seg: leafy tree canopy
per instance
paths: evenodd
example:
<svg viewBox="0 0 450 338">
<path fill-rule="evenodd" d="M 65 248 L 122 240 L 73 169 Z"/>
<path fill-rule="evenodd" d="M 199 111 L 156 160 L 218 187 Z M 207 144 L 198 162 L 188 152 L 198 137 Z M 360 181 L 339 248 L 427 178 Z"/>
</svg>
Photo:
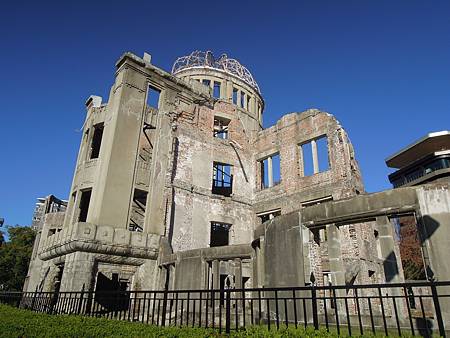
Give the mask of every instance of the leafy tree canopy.
<svg viewBox="0 0 450 338">
<path fill-rule="evenodd" d="M 35 237 L 35 231 L 26 226 L 7 227 L 9 241 L 5 241 L 2 232 L 0 236 L 0 287 L 4 290 L 22 290 L 31 256 Z"/>
</svg>

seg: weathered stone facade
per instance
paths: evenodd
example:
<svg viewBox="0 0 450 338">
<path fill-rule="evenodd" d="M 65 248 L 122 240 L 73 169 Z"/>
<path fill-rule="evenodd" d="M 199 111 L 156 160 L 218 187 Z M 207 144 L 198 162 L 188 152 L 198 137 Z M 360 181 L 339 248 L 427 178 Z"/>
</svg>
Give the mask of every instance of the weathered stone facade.
<svg viewBox="0 0 450 338">
<path fill-rule="evenodd" d="M 423 216 L 425 211 L 448 210 L 440 201 L 428 201 L 435 194 L 448 194 L 448 188 L 414 188 L 366 195 L 352 145 L 344 129 L 332 115 L 315 109 L 284 115 L 273 127 L 262 129 L 264 102 L 258 86 L 246 68 L 224 56 L 215 61 L 211 54 L 195 54 L 195 63 L 177 63 L 171 74 L 152 65 L 148 54 L 141 58 L 127 52 L 117 62 L 115 80 L 107 103 L 102 103 L 100 97 L 92 96 L 86 102 L 87 114 L 66 213 L 55 215 L 47 214 L 30 269 L 26 290 L 101 290 L 107 285 L 130 290 L 223 288 L 225 280 L 232 281 L 234 288 L 307 285 L 312 273 L 318 284 L 358 284 L 400 281 L 402 272 L 398 259 L 399 252 L 392 235 L 393 228 L 387 216 L 407 212 Z M 312 162 L 312 172 L 307 172 L 307 160 Z M 435 267 L 446 277 L 446 267 Z M 319 153 L 320 144 L 325 144 L 325 153 Z M 432 247 L 429 256 L 435 255 Z"/>
</svg>

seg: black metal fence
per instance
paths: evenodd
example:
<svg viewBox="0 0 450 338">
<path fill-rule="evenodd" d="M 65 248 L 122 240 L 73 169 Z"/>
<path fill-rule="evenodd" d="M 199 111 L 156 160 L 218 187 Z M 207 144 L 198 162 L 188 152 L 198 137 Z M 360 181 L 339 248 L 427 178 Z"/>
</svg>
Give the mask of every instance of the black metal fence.
<svg viewBox="0 0 450 338">
<path fill-rule="evenodd" d="M 312 326 L 316 329 L 322 328 L 346 335 L 363 335 L 367 333 L 380 333 L 386 336 L 409 333 L 414 335 L 429 336 L 435 333 L 445 337 L 445 323 L 449 321 L 450 309 L 450 282 L 421 282 L 419 283 L 385 284 L 344 286 L 322 286 L 244 289 L 204 290 L 137 291 L 93 292 L 4 292 L 0 293 L 0 302 L 35 311 L 53 314 L 74 314 L 140 322 L 162 326 L 195 326 L 215 329 L 227 332 L 251 325 L 265 325 L 270 329 L 278 329 L 284 326 Z"/>
</svg>

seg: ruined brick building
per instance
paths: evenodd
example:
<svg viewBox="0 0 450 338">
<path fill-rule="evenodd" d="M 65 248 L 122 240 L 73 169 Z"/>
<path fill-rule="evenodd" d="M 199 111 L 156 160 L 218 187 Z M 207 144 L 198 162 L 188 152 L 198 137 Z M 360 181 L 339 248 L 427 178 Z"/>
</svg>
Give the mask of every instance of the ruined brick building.
<svg viewBox="0 0 450 338">
<path fill-rule="evenodd" d="M 429 220 L 426 215 L 445 223 L 450 207 L 435 196 L 449 196 L 448 187 L 423 186 L 402 188 L 366 195 L 352 145 L 345 131 L 333 115 L 314 109 L 284 115 L 274 126 L 262 128 L 265 102 L 259 87 L 251 73 L 237 61 L 224 55 L 216 59 L 210 52 L 195 52 L 176 60 L 171 73 L 154 66 L 148 53 L 142 58 L 130 53 L 124 54 L 116 63 L 115 79 L 107 102 L 93 95 L 86 101 L 87 113 L 72 185 L 66 211 L 47 214 L 35 247 L 25 289 L 78 291 L 84 287 L 91 290 L 126 289 L 130 290 L 222 288 L 226 285 L 236 288 L 305 285 L 313 274 L 318 284 L 356 284 L 401 281 L 404 277 L 398 258 L 399 247 L 395 243 L 392 224 L 399 215 L 414 215 L 426 229 Z M 440 255 L 438 247 L 429 242 L 443 240 L 438 234 L 445 228 L 435 228 L 421 244 L 428 248 L 425 260 L 429 262 Z M 432 265 L 436 276 L 450 276 L 450 271 L 436 259 Z"/>
</svg>

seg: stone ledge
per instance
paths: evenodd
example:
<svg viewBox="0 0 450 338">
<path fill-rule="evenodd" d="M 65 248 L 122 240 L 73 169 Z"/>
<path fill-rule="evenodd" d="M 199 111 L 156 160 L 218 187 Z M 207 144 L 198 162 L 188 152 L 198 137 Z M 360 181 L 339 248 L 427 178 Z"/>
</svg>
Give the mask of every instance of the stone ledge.
<svg viewBox="0 0 450 338">
<path fill-rule="evenodd" d="M 105 254 L 129 257 L 153 259 L 156 259 L 158 255 L 160 235 L 135 232 L 131 232 L 126 229 L 116 228 L 109 226 L 99 226 L 89 223 L 80 222 L 64 229 L 60 232 L 45 239 L 39 254 L 40 259 L 47 260 L 70 253 L 78 251 Z"/>
</svg>

